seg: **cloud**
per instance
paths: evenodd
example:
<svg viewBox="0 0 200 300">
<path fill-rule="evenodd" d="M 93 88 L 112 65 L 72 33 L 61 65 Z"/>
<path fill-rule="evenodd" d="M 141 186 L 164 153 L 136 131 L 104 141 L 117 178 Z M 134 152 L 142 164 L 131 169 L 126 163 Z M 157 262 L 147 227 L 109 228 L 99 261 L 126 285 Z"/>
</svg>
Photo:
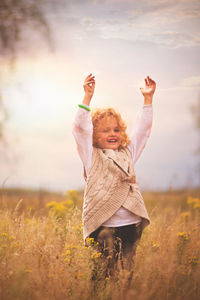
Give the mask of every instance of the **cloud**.
<svg viewBox="0 0 200 300">
<path fill-rule="evenodd" d="M 200 91 L 200 75 L 196 76 L 192 76 L 184 78 L 177 86 L 172 86 L 165 88 L 158 88 L 157 90 L 160 92 L 174 92 L 179 91 L 177 92 L 186 91 Z"/>
<path fill-rule="evenodd" d="M 74 16 L 79 18 L 84 16 L 94 18 L 92 19 L 108 22 L 112 19 L 116 21 L 120 19 L 126 22 L 128 17 L 128 21 L 140 18 L 150 17 L 160 22 L 161 19 L 165 21 L 166 24 L 179 22 L 188 18 L 199 18 L 200 14 L 200 2 L 195 0 L 188 1 L 184 0 L 175 2 L 171 0 L 166 0 L 162 1 L 153 0 L 149 1 L 143 0 L 139 1 L 129 0 L 98 0 L 94 1 L 90 0 L 84 1 L 72 1 L 70 7 L 69 13 Z M 95 3 L 97 5 L 90 5 Z M 115 4 L 113 7 L 113 3 Z"/>
<path fill-rule="evenodd" d="M 175 31 L 168 31 L 158 34 L 154 34 L 152 37 L 153 41 L 159 44 L 166 45 L 164 46 L 169 46 L 175 48 L 184 47 L 199 46 L 200 44 L 200 34 L 196 35 L 195 34 L 183 33 Z"/>
<path fill-rule="evenodd" d="M 190 47 L 199 46 L 200 42 L 199 24 L 200 10 L 200 2 L 195 0 L 191 1 L 185 0 L 180 0 L 175 2 L 170 0 L 132 1 L 112 0 L 92 1 L 79 1 L 75 4 L 71 3 L 70 14 L 65 17 L 64 24 L 68 31 L 68 36 L 74 39 L 86 40 L 91 39 L 115 39 L 132 41 L 137 42 L 149 42 L 169 48 Z"/>
<path fill-rule="evenodd" d="M 199 76 L 195 76 L 184 78 L 181 84 L 183 87 L 196 88 L 196 87 L 200 88 L 200 74 Z"/>
<path fill-rule="evenodd" d="M 152 43 L 169 48 L 191 47 L 200 46 L 200 34 L 186 33 L 181 32 L 177 31 L 162 31 L 156 30 L 152 27 L 148 27 L 144 24 L 121 23 L 120 24 L 118 20 L 118 24 L 107 23 L 97 26 L 96 33 L 98 32 L 101 38 L 106 39 L 111 39 L 109 40 L 115 39 L 131 41 L 136 42 L 148 42 Z M 92 30 L 94 33 L 95 24 L 89 27 L 91 28 L 86 30 Z"/>
<path fill-rule="evenodd" d="M 100 6 L 106 6 L 110 8 L 110 5 L 114 3 L 115 4 L 114 9 L 110 10 L 111 14 L 113 12 L 114 16 L 118 11 L 118 14 L 122 13 L 122 16 L 126 12 L 129 16 L 137 18 L 142 17 L 151 16 L 159 20 L 161 14 L 161 18 L 165 19 L 166 23 L 173 22 L 178 22 L 186 18 L 198 18 L 200 15 L 200 5 L 199 1 L 195 0 L 180 0 L 176 1 L 172 0 L 153 0 L 149 1 L 143 0 L 139 1 L 129 0 L 100 0 L 95 2 Z"/>
<path fill-rule="evenodd" d="M 125 19 L 119 19 L 115 20 L 115 18 L 107 19 L 84 16 L 81 18 L 77 17 L 73 17 L 73 22 L 71 22 L 72 18 L 70 17 L 68 21 L 74 29 L 80 36 L 90 38 L 91 32 L 96 33 L 96 37 L 100 36 L 101 38 L 110 39 L 118 39 L 138 41 L 148 41 L 160 44 L 174 46 L 174 47 L 187 46 L 194 46 L 200 44 L 200 33 L 193 33 L 181 32 L 181 30 L 168 30 L 164 26 L 161 30 L 157 26 L 159 22 L 162 23 L 160 19 L 156 22 L 150 20 L 144 21 L 144 20 L 136 22 L 130 18 Z"/>
</svg>

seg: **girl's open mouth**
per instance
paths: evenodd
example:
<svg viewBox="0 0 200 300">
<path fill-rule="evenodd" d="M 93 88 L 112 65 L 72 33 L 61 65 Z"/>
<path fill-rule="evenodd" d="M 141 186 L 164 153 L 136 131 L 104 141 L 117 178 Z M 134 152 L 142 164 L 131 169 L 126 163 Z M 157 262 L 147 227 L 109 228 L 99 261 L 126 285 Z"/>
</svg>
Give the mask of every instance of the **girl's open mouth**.
<svg viewBox="0 0 200 300">
<path fill-rule="evenodd" d="M 116 143 L 117 141 L 117 139 L 111 139 L 107 141 L 110 143 Z"/>
</svg>

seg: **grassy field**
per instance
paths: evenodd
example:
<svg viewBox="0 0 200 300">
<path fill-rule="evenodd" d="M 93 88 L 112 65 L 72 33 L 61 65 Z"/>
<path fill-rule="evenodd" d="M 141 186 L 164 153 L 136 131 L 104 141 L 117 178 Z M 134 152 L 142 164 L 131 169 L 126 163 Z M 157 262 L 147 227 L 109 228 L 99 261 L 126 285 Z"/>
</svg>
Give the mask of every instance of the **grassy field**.
<svg viewBox="0 0 200 300">
<path fill-rule="evenodd" d="M 145 229 L 137 251 L 132 282 L 129 289 L 125 291 L 125 271 L 121 271 L 116 279 L 109 278 L 105 279 L 99 276 L 97 281 L 90 281 L 91 273 L 94 266 L 100 271 L 102 263 L 101 257 L 92 245 L 84 248 L 82 233 L 81 213 L 83 192 L 69 191 L 64 195 L 44 191 L 14 190 L 0 189 L 0 299 L 30 300 L 83 299 L 127 300 L 132 299 L 142 300 L 151 299 L 171 300 L 178 299 L 200 299 L 200 189 L 192 190 L 157 192 L 142 192 L 151 220 L 151 225 Z"/>
</svg>

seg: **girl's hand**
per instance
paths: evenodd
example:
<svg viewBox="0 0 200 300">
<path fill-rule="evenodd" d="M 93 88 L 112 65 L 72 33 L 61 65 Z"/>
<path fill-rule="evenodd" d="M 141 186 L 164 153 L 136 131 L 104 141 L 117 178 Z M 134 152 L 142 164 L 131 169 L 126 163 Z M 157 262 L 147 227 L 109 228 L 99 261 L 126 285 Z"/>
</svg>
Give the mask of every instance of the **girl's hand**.
<svg viewBox="0 0 200 300">
<path fill-rule="evenodd" d="M 145 86 L 144 88 L 140 88 L 141 91 L 144 97 L 145 104 L 151 104 L 152 102 L 153 95 L 155 91 L 156 87 L 156 85 L 155 81 L 153 81 L 148 75 L 146 79 L 145 77 Z"/>
<path fill-rule="evenodd" d="M 95 85 L 95 76 L 92 76 L 92 74 L 89 74 L 85 79 L 83 86 L 84 87 L 85 95 L 89 97 L 91 98 L 89 99 L 91 99 L 94 93 Z"/>
</svg>

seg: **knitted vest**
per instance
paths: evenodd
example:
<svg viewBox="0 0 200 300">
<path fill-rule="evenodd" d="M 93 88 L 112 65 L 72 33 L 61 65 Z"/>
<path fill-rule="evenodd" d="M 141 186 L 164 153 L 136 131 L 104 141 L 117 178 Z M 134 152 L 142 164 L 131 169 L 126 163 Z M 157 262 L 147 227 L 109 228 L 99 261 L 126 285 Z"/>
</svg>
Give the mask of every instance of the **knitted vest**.
<svg viewBox="0 0 200 300">
<path fill-rule="evenodd" d="M 83 228 L 84 240 L 108 219 L 122 206 L 142 218 L 142 231 L 150 222 L 149 217 L 144 204 L 143 198 L 139 190 L 138 184 L 135 181 L 135 174 L 133 166 L 131 153 L 128 148 L 123 148 L 122 150 L 102 149 L 93 147 L 92 161 L 92 165 L 86 182 L 86 186 L 84 194 L 83 215 L 82 213 L 83 221 Z"/>
</svg>

